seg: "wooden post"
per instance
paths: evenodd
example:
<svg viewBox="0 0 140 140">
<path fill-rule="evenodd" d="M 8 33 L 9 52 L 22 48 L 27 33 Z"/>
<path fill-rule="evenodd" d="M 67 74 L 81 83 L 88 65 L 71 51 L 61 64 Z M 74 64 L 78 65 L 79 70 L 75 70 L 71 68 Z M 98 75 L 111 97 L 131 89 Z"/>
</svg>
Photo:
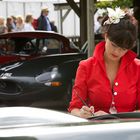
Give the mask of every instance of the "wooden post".
<svg viewBox="0 0 140 140">
<path fill-rule="evenodd" d="M 81 46 L 84 45 L 87 40 L 87 1 L 85 0 L 80 0 L 80 42 Z"/>
<path fill-rule="evenodd" d="M 94 0 L 87 0 L 87 30 L 88 30 L 87 34 L 88 48 L 88 57 L 92 56 L 93 54 L 94 48 L 95 48 L 94 33 L 94 8 L 95 10 L 94 4 Z"/>
</svg>

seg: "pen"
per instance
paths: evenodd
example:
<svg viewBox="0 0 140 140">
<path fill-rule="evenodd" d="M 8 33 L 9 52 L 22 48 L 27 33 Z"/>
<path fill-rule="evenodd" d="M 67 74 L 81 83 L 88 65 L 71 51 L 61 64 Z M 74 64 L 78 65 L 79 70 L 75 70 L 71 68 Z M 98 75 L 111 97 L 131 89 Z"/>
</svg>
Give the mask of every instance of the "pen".
<svg viewBox="0 0 140 140">
<path fill-rule="evenodd" d="M 81 97 L 77 92 L 75 89 L 74 92 L 75 92 L 77 96 L 85 106 L 89 107 L 87 104 Z"/>
<path fill-rule="evenodd" d="M 87 104 L 77 92 L 75 89 L 74 91 L 77 96 L 81 101 L 84 105 L 90 108 Z M 94 114 L 91 110 L 91 112 L 94 117 Z"/>
</svg>

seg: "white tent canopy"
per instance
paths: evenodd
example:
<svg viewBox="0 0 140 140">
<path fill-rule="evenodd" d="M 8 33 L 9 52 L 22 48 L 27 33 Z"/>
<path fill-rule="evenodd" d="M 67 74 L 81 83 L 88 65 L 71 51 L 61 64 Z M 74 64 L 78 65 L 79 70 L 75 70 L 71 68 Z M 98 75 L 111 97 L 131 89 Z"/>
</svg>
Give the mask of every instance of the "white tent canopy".
<svg viewBox="0 0 140 140">
<path fill-rule="evenodd" d="M 47 2 L 47 0 L 2 0 L 2 1 L 15 2 Z"/>
</svg>

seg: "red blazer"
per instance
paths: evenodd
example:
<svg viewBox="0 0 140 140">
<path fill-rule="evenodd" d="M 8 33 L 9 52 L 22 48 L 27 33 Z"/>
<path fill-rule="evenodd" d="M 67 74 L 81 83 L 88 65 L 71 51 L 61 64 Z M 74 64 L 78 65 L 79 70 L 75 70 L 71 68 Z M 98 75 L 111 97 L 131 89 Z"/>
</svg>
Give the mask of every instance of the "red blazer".
<svg viewBox="0 0 140 140">
<path fill-rule="evenodd" d="M 79 98 L 75 93 L 75 89 L 77 92 L 81 97 L 89 106 L 93 105 L 95 109 L 95 112 L 99 110 L 102 110 L 109 113 L 109 110 L 112 103 L 113 98 L 114 100 L 114 105 L 116 108 L 117 112 L 128 112 L 133 111 L 137 109 L 140 109 L 140 60 L 136 59 L 136 54 L 130 50 L 124 55 L 121 61 L 121 64 L 114 82 L 113 90 L 112 90 L 109 79 L 108 79 L 105 68 L 103 57 L 105 47 L 105 42 L 100 42 L 96 47 L 94 52 L 93 57 L 91 57 L 86 60 L 81 61 L 77 70 L 77 72 L 74 87 L 73 85 L 72 99 L 70 103 L 70 105 L 68 109 L 70 111 L 74 108 L 80 108 L 84 105 L 83 104 Z"/>
</svg>

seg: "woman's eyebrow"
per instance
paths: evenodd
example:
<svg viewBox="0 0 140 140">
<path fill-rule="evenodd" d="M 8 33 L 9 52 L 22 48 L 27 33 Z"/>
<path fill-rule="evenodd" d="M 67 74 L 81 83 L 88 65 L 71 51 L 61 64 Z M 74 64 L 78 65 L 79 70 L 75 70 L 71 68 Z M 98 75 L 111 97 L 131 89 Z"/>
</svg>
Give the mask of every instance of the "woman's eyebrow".
<svg viewBox="0 0 140 140">
<path fill-rule="evenodd" d="M 115 47 L 121 48 L 121 49 L 126 50 L 128 50 L 126 48 L 122 48 L 120 47 L 111 41 L 111 44 Z"/>
<path fill-rule="evenodd" d="M 111 41 L 111 44 L 116 47 L 120 47 L 114 43 Z"/>
</svg>

